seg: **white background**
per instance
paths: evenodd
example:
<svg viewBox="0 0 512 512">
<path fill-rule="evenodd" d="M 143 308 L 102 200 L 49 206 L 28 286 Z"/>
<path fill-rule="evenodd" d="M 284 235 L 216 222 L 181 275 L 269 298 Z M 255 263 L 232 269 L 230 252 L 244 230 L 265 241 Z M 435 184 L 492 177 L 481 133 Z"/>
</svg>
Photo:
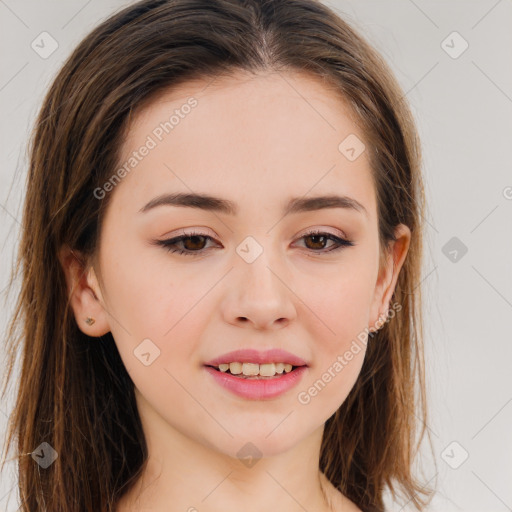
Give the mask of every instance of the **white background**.
<svg viewBox="0 0 512 512">
<path fill-rule="evenodd" d="M 424 444 L 422 483 L 437 484 L 438 492 L 429 510 L 498 512 L 512 509 L 512 336 L 509 329 L 512 317 L 512 104 L 512 1 L 425 0 L 335 1 L 324 2 L 338 11 L 376 46 L 392 66 L 412 106 L 422 138 L 428 204 L 426 249 L 423 282 L 425 293 L 426 357 L 431 419 L 428 425 L 434 444 L 437 467 Z M 46 90 L 59 67 L 79 41 L 101 20 L 130 2 L 89 0 L 46 1 L 27 0 L 0 0 L 0 109 L 1 186 L 0 201 L 0 289 L 4 302 L 0 316 L 3 333 L 12 310 L 14 295 L 4 296 L 17 243 L 27 163 L 26 142 Z M 10 462 L 1 477 L 0 510 L 16 511 L 15 464 Z M 55 52 L 43 60 L 30 45 L 45 30 L 59 43 Z M 456 263 L 450 259 L 448 242 L 455 236 L 468 250 Z M 0 403 L 0 431 L 3 435 L 13 396 L 12 385 L 7 402 Z M 413 510 L 407 504 L 388 501 L 390 511 Z M 451 468 L 459 463 L 465 450 L 470 456 L 456 469 Z M 469 47 L 454 59 L 467 43 Z"/>
</svg>

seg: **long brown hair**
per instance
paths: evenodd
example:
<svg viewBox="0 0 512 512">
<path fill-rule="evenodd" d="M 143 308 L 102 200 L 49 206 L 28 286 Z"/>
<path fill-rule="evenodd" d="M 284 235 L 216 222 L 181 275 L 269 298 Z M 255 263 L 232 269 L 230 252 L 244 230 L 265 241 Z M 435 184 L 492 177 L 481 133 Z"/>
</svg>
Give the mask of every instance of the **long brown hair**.
<svg viewBox="0 0 512 512">
<path fill-rule="evenodd" d="M 109 180 L 118 163 L 118 152 L 131 114 L 163 91 L 191 79 L 227 76 L 240 69 L 251 72 L 297 70 L 315 75 L 350 104 L 368 142 L 377 199 L 381 256 L 393 238 L 393 227 L 404 222 L 413 235 L 391 302 L 401 304 L 401 311 L 372 336 L 359 378 L 344 403 L 326 423 L 321 450 L 320 467 L 332 484 L 366 512 L 384 510 L 383 493 L 387 486 L 395 498 L 397 489 L 420 511 L 429 501 L 430 493 L 413 476 L 412 465 L 426 431 L 427 416 L 420 278 L 425 201 L 420 165 L 420 152 L 413 120 L 400 89 L 382 58 L 337 14 L 316 0 L 142 0 L 118 12 L 93 30 L 69 56 L 47 93 L 31 137 L 30 158 L 19 253 L 10 283 L 21 273 L 21 287 L 8 334 L 9 365 L 5 381 L 9 380 L 21 346 L 21 374 L 7 440 L 9 448 L 17 434 L 21 511 L 109 511 L 140 476 L 147 458 L 147 449 L 134 395 L 134 384 L 125 369 L 111 333 L 94 340 L 81 332 L 69 311 L 68 293 L 64 273 L 56 254 L 65 243 L 93 260 L 109 195 L 99 202 L 92 191 Z M 49 467 L 42 469 L 31 456 L 44 441 L 59 455 Z"/>
</svg>

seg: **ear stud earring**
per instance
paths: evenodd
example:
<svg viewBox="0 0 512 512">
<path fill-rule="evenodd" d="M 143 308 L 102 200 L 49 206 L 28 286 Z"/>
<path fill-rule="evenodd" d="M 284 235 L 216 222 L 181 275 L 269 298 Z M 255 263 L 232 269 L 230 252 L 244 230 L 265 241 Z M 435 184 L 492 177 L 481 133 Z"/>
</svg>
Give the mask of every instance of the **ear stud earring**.
<svg viewBox="0 0 512 512">
<path fill-rule="evenodd" d="M 87 317 L 85 321 L 89 326 L 95 323 L 95 319 L 91 317 Z"/>
</svg>

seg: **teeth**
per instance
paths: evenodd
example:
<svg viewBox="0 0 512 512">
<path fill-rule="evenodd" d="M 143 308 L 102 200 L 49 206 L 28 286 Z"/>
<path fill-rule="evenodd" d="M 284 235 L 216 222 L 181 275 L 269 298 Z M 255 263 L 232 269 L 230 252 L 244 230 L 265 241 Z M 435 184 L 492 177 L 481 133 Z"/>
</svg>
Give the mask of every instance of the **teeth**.
<svg viewBox="0 0 512 512">
<path fill-rule="evenodd" d="M 277 374 L 288 373 L 292 370 L 292 365 L 283 363 L 267 363 L 263 364 L 249 363 L 233 362 L 231 363 L 227 363 L 219 364 L 218 368 L 222 372 L 227 372 L 229 368 L 230 374 L 237 375 L 243 374 L 245 376 L 260 376 L 271 377 Z"/>
<path fill-rule="evenodd" d="M 276 368 L 274 363 L 266 363 L 268 364 L 257 365 L 256 364 L 257 370 L 259 366 L 259 375 L 262 376 L 274 376 L 276 373 Z"/>
<path fill-rule="evenodd" d="M 241 374 L 242 372 L 242 364 L 238 362 L 233 362 L 235 363 L 230 363 L 229 366 L 230 372 L 235 375 Z"/>
<path fill-rule="evenodd" d="M 243 363 L 242 367 L 242 371 L 243 375 L 248 376 L 257 376 L 259 373 L 260 366 L 259 364 L 249 363 Z"/>
<path fill-rule="evenodd" d="M 278 374 L 282 374 L 284 370 L 285 366 L 284 363 L 276 363 L 275 365 L 276 371 Z"/>
</svg>

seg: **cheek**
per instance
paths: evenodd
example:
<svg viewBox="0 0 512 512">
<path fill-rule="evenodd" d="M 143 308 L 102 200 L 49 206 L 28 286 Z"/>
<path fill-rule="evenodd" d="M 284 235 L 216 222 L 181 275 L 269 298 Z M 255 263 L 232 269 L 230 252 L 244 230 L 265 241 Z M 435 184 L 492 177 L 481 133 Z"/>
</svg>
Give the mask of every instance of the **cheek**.
<svg viewBox="0 0 512 512">
<path fill-rule="evenodd" d="M 109 292 L 107 306 L 114 317 L 131 335 L 133 342 L 147 338 L 161 341 L 163 345 L 183 323 L 190 322 L 190 315 L 198 318 L 196 305 L 215 283 L 214 276 L 198 278 L 192 270 L 183 271 L 183 266 L 170 264 L 164 257 L 153 258 L 154 251 L 165 251 L 161 249 L 141 249 L 140 244 L 133 243 L 133 246 L 117 247 L 105 255 L 103 264 L 105 285 Z"/>
<path fill-rule="evenodd" d="M 304 324 L 309 331 L 309 337 L 315 344 L 314 365 L 311 369 L 310 376 L 303 384 L 297 394 L 297 402 L 311 414 L 321 414 L 328 413 L 328 417 L 334 413 L 344 401 L 356 382 L 365 358 L 373 276 L 366 266 L 360 264 L 340 271 L 329 279 L 322 280 L 322 286 L 312 287 L 307 295 L 307 307 L 300 314 L 314 318 L 314 322 Z"/>
<path fill-rule="evenodd" d="M 355 337 L 368 326 L 372 295 L 371 275 L 366 268 L 351 268 L 342 270 L 321 281 L 309 282 L 302 292 L 302 296 L 305 297 L 302 314 L 304 318 L 314 318 L 315 331 L 311 333 L 313 339 L 320 339 L 328 352 L 343 350 L 345 344 Z"/>
<path fill-rule="evenodd" d="M 342 404 L 354 386 L 359 376 L 365 357 L 368 337 L 367 331 L 364 327 L 366 315 L 359 313 L 359 317 L 350 315 L 350 309 L 348 308 L 332 320 L 332 324 L 335 334 L 330 333 L 321 337 L 317 336 L 313 338 L 316 344 L 314 362 L 310 369 L 309 378 L 304 380 L 297 393 L 297 401 L 309 414 L 320 415 L 326 414 L 325 420 L 332 415 Z"/>
<path fill-rule="evenodd" d="M 348 351 L 351 353 L 350 360 L 346 359 L 343 352 L 329 360 L 328 364 L 321 367 L 315 366 L 312 370 L 311 378 L 301 386 L 297 393 L 298 412 L 302 418 L 317 418 L 324 422 L 328 420 L 345 401 L 357 380 L 364 360 L 366 346 L 359 344 L 354 346 Z"/>
<path fill-rule="evenodd" d="M 136 253 L 119 251 L 104 258 L 104 278 L 108 296 L 107 305 L 111 330 L 124 365 L 135 385 L 146 396 L 157 402 L 164 403 L 172 396 L 174 401 L 187 400 L 178 382 L 185 382 L 188 377 L 189 368 L 199 360 L 198 344 L 208 315 L 204 308 L 207 301 L 202 300 L 215 282 L 212 276 L 199 279 L 190 278 L 172 268 L 153 262 L 149 263 L 132 255 Z"/>
</svg>

